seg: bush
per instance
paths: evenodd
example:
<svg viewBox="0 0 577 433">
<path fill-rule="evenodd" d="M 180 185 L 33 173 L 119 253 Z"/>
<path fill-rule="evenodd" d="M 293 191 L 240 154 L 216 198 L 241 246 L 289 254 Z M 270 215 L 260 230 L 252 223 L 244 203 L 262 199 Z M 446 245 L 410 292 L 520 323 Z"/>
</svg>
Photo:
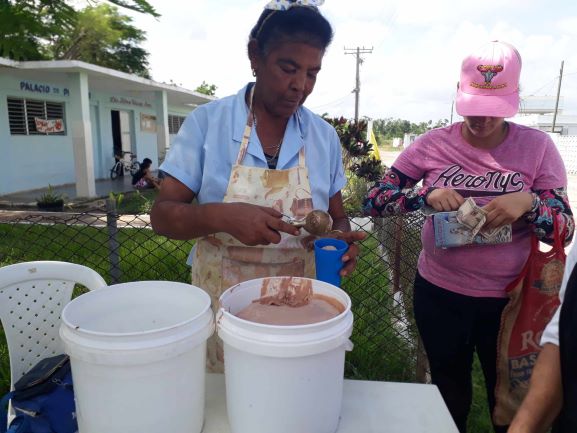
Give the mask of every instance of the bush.
<svg viewBox="0 0 577 433">
<path fill-rule="evenodd" d="M 347 179 L 347 185 L 342 189 L 343 200 L 347 214 L 351 215 L 358 214 L 369 185 L 381 178 L 383 170 L 380 160 L 375 159 L 372 154 L 373 146 L 367 139 L 367 120 L 361 120 L 357 121 L 345 119 L 344 117 L 336 118 L 326 118 L 324 119 L 334 127 L 339 137 L 343 151 L 343 162 Z"/>
<path fill-rule="evenodd" d="M 56 193 L 51 185 L 49 185 L 47 191 L 40 196 L 37 200 L 37 207 L 40 209 L 62 209 L 64 205 L 64 197 L 61 193 Z"/>
</svg>

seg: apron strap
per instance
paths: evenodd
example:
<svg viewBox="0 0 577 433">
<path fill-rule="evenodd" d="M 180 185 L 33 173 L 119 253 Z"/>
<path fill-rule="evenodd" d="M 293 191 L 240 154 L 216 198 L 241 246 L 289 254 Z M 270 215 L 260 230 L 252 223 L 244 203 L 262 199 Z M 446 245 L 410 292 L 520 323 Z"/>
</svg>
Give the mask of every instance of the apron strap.
<svg viewBox="0 0 577 433">
<path fill-rule="evenodd" d="M 241 165 L 247 152 L 250 137 L 252 129 L 254 122 L 254 116 L 252 108 L 254 91 L 255 85 L 251 87 L 249 98 L 249 113 L 247 117 L 247 120 L 240 147 L 239 152 L 237 156 L 236 165 Z"/>
<path fill-rule="evenodd" d="M 299 151 L 299 167 L 301 168 L 305 168 L 305 147 L 303 142 L 303 145 Z"/>
</svg>

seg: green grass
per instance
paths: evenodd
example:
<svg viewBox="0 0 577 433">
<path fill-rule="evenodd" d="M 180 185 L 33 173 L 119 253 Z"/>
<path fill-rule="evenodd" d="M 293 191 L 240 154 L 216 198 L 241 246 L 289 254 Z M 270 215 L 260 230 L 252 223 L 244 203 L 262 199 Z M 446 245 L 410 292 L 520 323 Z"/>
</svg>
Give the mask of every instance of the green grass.
<svg viewBox="0 0 577 433">
<path fill-rule="evenodd" d="M 108 233 L 106 228 L 85 227 L 85 226 L 0 224 L 0 266 L 19 262 L 37 260 L 61 260 L 85 265 L 97 271 L 110 283 L 110 264 L 108 258 Z M 164 280 L 190 282 L 190 271 L 185 261 L 194 242 L 173 241 L 154 234 L 150 229 L 140 228 L 120 229 L 118 236 L 121 278 L 120 282 L 140 280 Z M 0 397 L 8 390 L 10 381 L 8 353 L 3 330 L 0 325 Z M 74 297 L 83 291 L 76 288 Z"/>
<path fill-rule="evenodd" d="M 349 294 L 352 300 L 355 319 L 352 339 L 355 344 L 354 350 L 347 353 L 345 375 L 351 379 L 415 382 L 416 352 L 412 344 L 400 336 L 390 324 L 391 314 L 399 314 L 394 309 L 388 286 L 387 270 L 383 261 L 377 254 L 377 240 L 370 236 L 361 245 L 361 256 L 357 265 L 357 270 L 350 278 L 345 280 L 343 287 Z M 473 367 L 473 398 L 468 423 L 468 433 L 488 433 L 493 431 L 489 413 L 484 379 L 477 356 L 475 356 Z M 410 327 L 408 333 L 410 341 L 416 341 L 416 329 Z"/>
<path fill-rule="evenodd" d="M 106 228 L 79 226 L 12 225 L 0 224 L 0 265 L 33 260 L 61 260 L 85 265 L 99 272 L 109 282 L 110 263 L 108 256 L 108 233 Z M 129 281 L 151 279 L 163 279 L 177 281 L 189 281 L 189 269 L 185 262 L 193 242 L 173 241 L 154 234 L 150 229 L 142 228 L 119 229 L 118 235 L 120 266 L 122 273 L 121 281 Z"/>
<path fill-rule="evenodd" d="M 415 381 L 415 349 L 410 341 L 415 341 L 415 329 L 409 329 L 409 341 L 399 335 L 391 324 L 391 314 L 395 314 L 389 289 L 386 265 L 378 254 L 378 242 L 374 237 L 370 237 L 361 244 L 361 253 L 356 273 L 344 280 L 343 287 L 351 296 L 355 318 L 352 339 L 355 345 L 354 351 L 347 353 L 345 374 L 349 378 L 368 380 Z M 108 253 L 108 233 L 106 228 L 87 227 L 83 226 L 0 224 L 0 266 L 12 263 L 33 260 L 64 260 L 85 265 L 99 271 L 110 284 Z M 118 234 L 121 277 L 119 281 L 154 280 L 191 281 L 189 268 L 185 263 L 193 242 L 172 241 L 154 234 L 151 230 L 142 228 L 120 229 Z M 484 433 L 490 430 L 483 379 L 477 362 L 474 369 L 474 381 L 475 395 L 470 419 L 471 433 Z M 2 329 L 0 326 L 0 395 L 7 391 L 9 386 L 9 360 Z M 143 202 L 142 197 L 134 196 L 124 204 L 135 209 Z"/>
<path fill-rule="evenodd" d="M 347 353 L 346 375 L 350 378 L 370 380 L 415 381 L 415 350 L 411 343 L 402 337 L 391 324 L 390 317 L 393 309 L 392 298 L 388 286 L 387 272 L 383 261 L 377 253 L 377 242 L 375 238 L 370 237 L 361 244 L 361 253 L 356 272 L 344 282 L 343 287 L 351 297 L 355 319 L 352 340 L 356 346 L 352 352 Z"/>
<path fill-rule="evenodd" d="M 2 326 L 0 326 L 0 398 L 9 390 L 10 384 L 10 367 L 8 350 L 4 333 Z M 1 407 L 0 410 L 4 410 Z"/>
<path fill-rule="evenodd" d="M 156 196 L 158 192 L 153 189 L 141 191 L 137 190 L 119 194 L 113 194 L 117 199 L 117 212 L 120 214 L 149 214 Z"/>
<path fill-rule="evenodd" d="M 468 431 L 471 433 L 492 433 L 493 429 L 489 413 L 485 383 L 480 364 L 477 356 L 474 357 L 473 372 L 473 399 L 470 414 L 468 420 Z"/>
</svg>

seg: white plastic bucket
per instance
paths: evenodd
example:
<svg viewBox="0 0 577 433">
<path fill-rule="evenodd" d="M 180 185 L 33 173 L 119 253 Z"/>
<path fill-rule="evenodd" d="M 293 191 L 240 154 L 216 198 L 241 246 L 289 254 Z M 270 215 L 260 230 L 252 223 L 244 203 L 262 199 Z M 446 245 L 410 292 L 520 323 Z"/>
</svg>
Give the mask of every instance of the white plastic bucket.
<svg viewBox="0 0 577 433">
<path fill-rule="evenodd" d="M 329 320 L 313 324 L 293 326 L 280 326 L 261 324 L 240 319 L 234 315 L 259 297 L 263 279 L 255 279 L 236 285 L 224 292 L 220 298 L 220 308 L 217 314 L 217 330 L 224 343 L 226 394 L 229 421 L 232 433 L 334 433 L 338 426 L 342 402 L 345 351 L 353 349 L 349 339 L 352 331 L 353 319 L 350 299 L 344 291 L 330 284 L 313 279 L 313 292 L 336 298 L 346 308 L 341 314 Z"/>
<path fill-rule="evenodd" d="M 214 332 L 214 320 L 210 306 L 210 297 L 201 289 L 187 284 L 163 281 L 144 281 L 110 286 L 83 295 L 70 302 L 63 310 L 60 334 L 71 361 L 79 429 L 80 433 L 153 433 L 164 432 L 201 433 L 204 417 L 206 340 Z"/>
</svg>

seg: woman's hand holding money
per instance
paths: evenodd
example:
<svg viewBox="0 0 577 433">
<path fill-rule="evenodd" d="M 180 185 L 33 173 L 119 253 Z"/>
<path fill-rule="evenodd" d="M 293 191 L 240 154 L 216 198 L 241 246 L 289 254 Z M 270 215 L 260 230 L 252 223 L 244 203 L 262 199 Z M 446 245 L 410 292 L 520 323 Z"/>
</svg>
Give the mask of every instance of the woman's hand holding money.
<svg viewBox="0 0 577 433">
<path fill-rule="evenodd" d="M 486 222 L 483 228 L 488 229 L 499 227 L 512 223 L 517 220 L 532 208 L 533 198 L 532 194 L 528 192 L 516 192 L 500 196 L 492 200 L 482 208 L 487 212 L 486 218 Z"/>
<path fill-rule="evenodd" d="M 465 200 L 459 193 L 454 190 L 442 188 L 438 188 L 433 190 L 427 195 L 426 200 L 426 204 L 432 207 L 437 211 L 453 211 L 458 209 Z"/>
</svg>

